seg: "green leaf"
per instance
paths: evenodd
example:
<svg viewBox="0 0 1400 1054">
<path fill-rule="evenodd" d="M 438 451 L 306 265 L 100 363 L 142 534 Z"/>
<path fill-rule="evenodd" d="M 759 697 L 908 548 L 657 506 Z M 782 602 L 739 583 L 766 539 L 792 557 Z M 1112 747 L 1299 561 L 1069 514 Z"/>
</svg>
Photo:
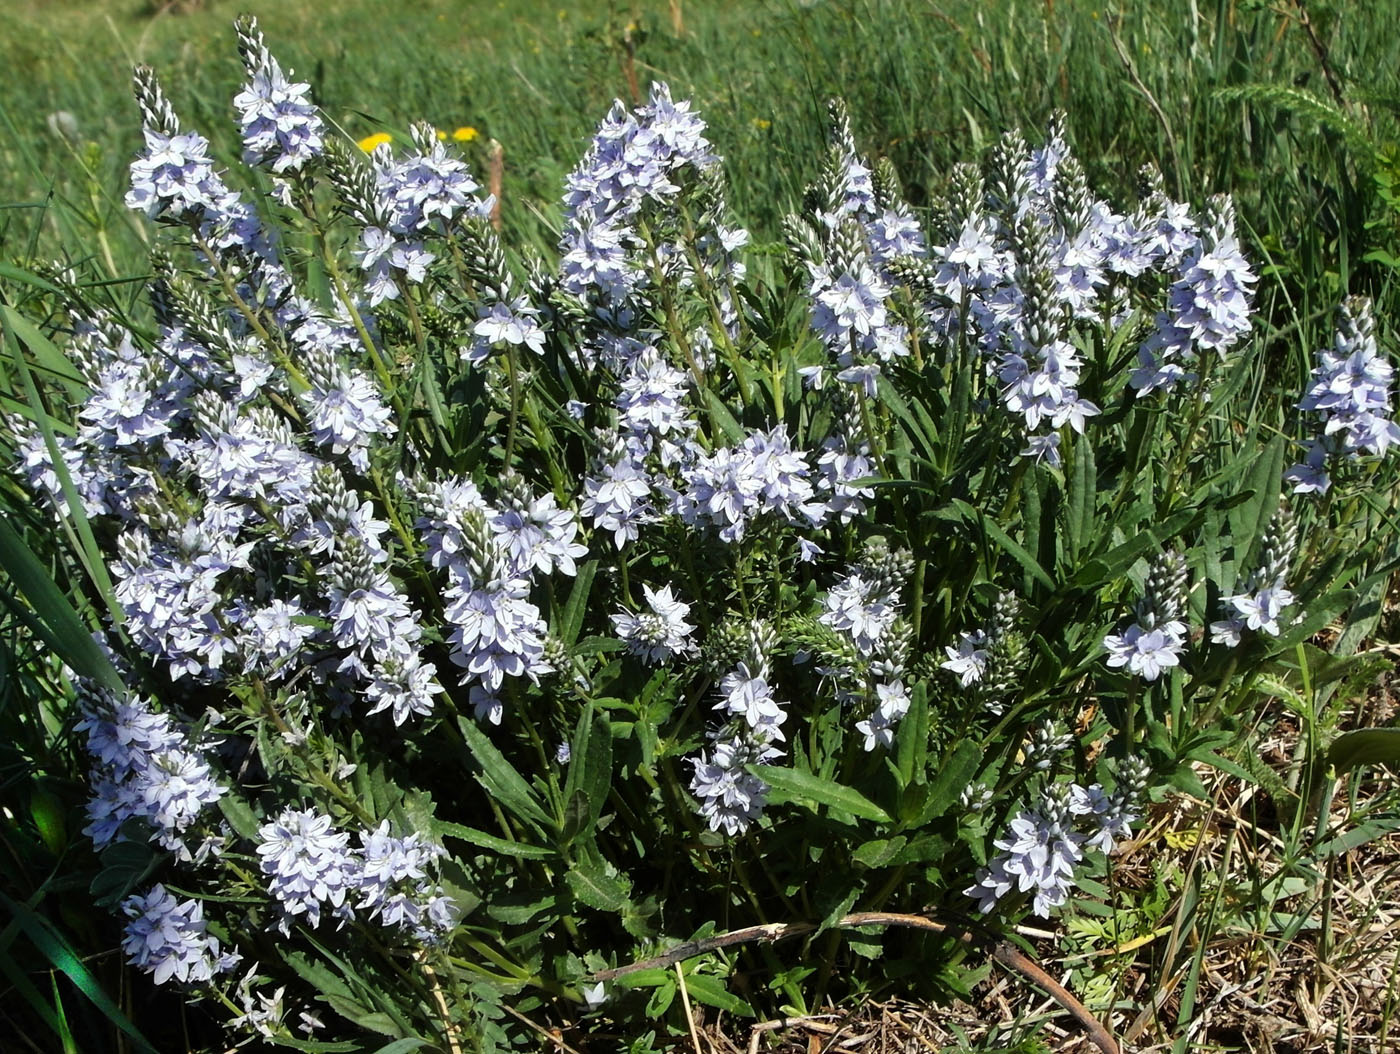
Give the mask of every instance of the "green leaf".
<svg viewBox="0 0 1400 1054">
<path fill-rule="evenodd" d="M 408 1052 L 432 1046 L 429 1042 L 423 1039 L 414 1037 L 405 1037 L 396 1040 L 378 1049 L 374 1054 L 408 1054 Z"/>
<path fill-rule="evenodd" d="M 368 1008 L 350 998 L 341 995 L 326 993 L 320 997 L 338 1014 L 349 1021 L 361 1027 L 379 1034 L 394 1037 L 402 1037 L 402 1030 L 388 1014 Z"/>
<path fill-rule="evenodd" d="M 1141 531 L 1127 541 L 1085 564 L 1070 582 L 1078 590 L 1093 590 L 1123 575 L 1143 555 L 1160 549 L 1166 540 L 1192 529 L 1205 515 L 1203 511 L 1196 509 L 1187 509 L 1174 514 L 1151 529 Z"/>
<path fill-rule="evenodd" d="M 562 835 L 566 844 L 579 835 L 587 836 L 591 833 L 607 801 L 612 779 L 612 730 L 606 713 L 598 712 L 595 704 L 589 703 L 582 709 L 571 745 L 571 759 L 563 792 L 566 804 L 573 814 L 566 818 Z M 581 807 L 573 808 L 575 799 L 581 800 Z"/>
<path fill-rule="evenodd" d="M 1400 818 L 1380 818 L 1366 821 L 1349 831 L 1317 846 L 1312 854 L 1318 860 L 1331 856 L 1337 856 L 1400 830 Z"/>
<path fill-rule="evenodd" d="M 687 992 L 694 1001 L 733 1013 L 753 1017 L 755 1013 L 748 1003 L 729 992 L 721 979 L 699 973 L 686 975 L 684 981 Z"/>
<path fill-rule="evenodd" d="M 472 845 L 498 853 L 524 859 L 547 859 L 555 856 L 556 852 L 551 848 L 504 839 L 474 828 L 446 821 L 435 821 L 432 828 L 437 834 L 458 839 Z"/>
<path fill-rule="evenodd" d="M 560 616 L 559 625 L 555 627 L 556 634 L 565 645 L 573 645 L 577 639 L 585 618 L 587 602 L 598 565 L 598 560 L 592 559 L 578 566 L 578 573 L 568 599 Z"/>
<path fill-rule="evenodd" d="M 44 642 L 76 672 L 121 694 L 125 689 L 120 677 L 53 579 L 11 525 L 6 515 L 0 515 L 0 565 L 32 607 L 39 620 Z"/>
<path fill-rule="evenodd" d="M 1071 565 L 1077 565 L 1080 555 L 1084 552 L 1093 533 L 1097 481 L 1093 442 L 1088 434 L 1081 434 L 1076 437 L 1073 468 L 1065 510 L 1066 533 Z"/>
<path fill-rule="evenodd" d="M 155 852 L 149 843 L 136 840 L 112 843 L 99 857 L 103 867 L 92 880 L 90 892 L 99 906 L 112 908 L 128 895 L 151 874 L 155 871 L 158 861 Z"/>
<path fill-rule="evenodd" d="M 27 907 L 0 893 L 0 902 L 11 914 L 15 922 L 36 946 L 52 967 L 65 974 L 88 1000 L 116 1027 L 129 1036 L 139 1050 L 156 1054 L 156 1050 L 120 1009 L 81 960 L 65 938 L 55 930 L 48 921 Z"/>
<path fill-rule="evenodd" d="M 466 716 L 459 718 L 458 724 L 464 739 L 482 769 L 477 777 L 487 791 L 504 807 L 517 816 L 553 828 L 555 823 L 546 812 L 532 788 L 480 729 L 474 720 Z"/>
<path fill-rule="evenodd" d="M 519 894 L 505 893 L 496 893 L 487 904 L 486 912 L 490 917 L 511 926 L 522 926 L 548 914 L 553 919 L 557 906 L 557 898 L 553 893 L 540 896 L 530 892 L 523 892 Z"/>
<path fill-rule="evenodd" d="M 243 799 L 235 794 L 226 794 L 219 799 L 218 803 L 220 810 L 235 832 L 245 839 L 255 840 L 260 825 L 258 819 L 249 806 Z"/>
<path fill-rule="evenodd" d="M 720 430 L 734 443 L 742 443 L 746 437 L 745 431 L 729 410 L 724 401 L 711 389 L 705 388 L 704 393 L 711 418 Z"/>
<path fill-rule="evenodd" d="M 902 790 L 915 782 L 923 780 L 927 759 L 929 732 L 928 725 L 929 718 L 926 683 L 919 682 L 911 694 L 909 711 L 900 723 L 896 736 L 896 768 Z"/>
<path fill-rule="evenodd" d="M 891 823 L 891 818 L 887 813 L 855 790 L 831 780 L 793 769 L 770 766 L 753 766 L 753 772 L 772 787 L 771 801 L 799 804 L 816 813 L 818 806 L 825 805 L 832 809 L 839 820 L 842 813 L 883 823 Z"/>
<path fill-rule="evenodd" d="M 1055 590 L 1055 582 L 1034 557 L 1024 548 L 1010 537 L 1000 525 L 963 500 L 955 499 L 952 504 L 968 524 L 978 528 L 993 542 L 1016 561 L 1035 580 L 1051 590 Z"/>
<path fill-rule="evenodd" d="M 77 395 L 87 389 L 85 380 L 68 359 L 35 325 L 10 307 L 0 305 L 0 318 L 8 329 L 28 348 L 38 369 L 51 375 L 65 383 L 71 393 Z"/>
<path fill-rule="evenodd" d="M 910 827 L 921 827 L 930 821 L 942 815 L 957 802 L 963 790 L 973 778 L 982 761 L 983 753 L 981 746 L 973 739 L 962 739 L 947 758 L 942 761 L 934 778 L 930 784 L 929 792 L 923 807 Z"/>
<path fill-rule="evenodd" d="M 1237 563 L 1243 567 L 1247 554 L 1257 561 L 1258 546 L 1278 503 L 1287 442 L 1286 437 L 1281 433 L 1276 435 L 1255 459 L 1242 487 L 1250 496 L 1231 511 L 1229 519 Z"/>
<path fill-rule="evenodd" d="M 886 866 L 894 860 L 905 846 L 908 840 L 906 836 L 900 835 L 889 839 L 877 839 L 862 844 L 853 851 L 851 860 L 860 866 L 869 869 L 874 869 Z"/>
<path fill-rule="evenodd" d="M 578 861 L 565 876 L 565 881 L 576 898 L 583 903 L 598 910 L 620 914 L 629 904 L 629 887 L 621 878 L 609 874 L 601 860 L 584 858 Z"/>
<path fill-rule="evenodd" d="M 1333 740 L 1327 751 L 1327 762 L 1339 772 L 1344 772 L 1361 765 L 1391 764 L 1400 762 L 1400 728 L 1383 727 L 1358 729 L 1344 733 Z"/>
</svg>

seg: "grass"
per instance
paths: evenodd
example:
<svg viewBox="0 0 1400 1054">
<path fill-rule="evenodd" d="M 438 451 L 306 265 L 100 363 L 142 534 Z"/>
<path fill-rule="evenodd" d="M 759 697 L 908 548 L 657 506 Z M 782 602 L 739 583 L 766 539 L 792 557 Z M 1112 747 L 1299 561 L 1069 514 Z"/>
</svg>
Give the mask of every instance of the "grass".
<svg viewBox="0 0 1400 1054">
<path fill-rule="evenodd" d="M 916 206 L 936 199 L 951 163 L 975 157 L 1006 128 L 1039 128 L 1060 108 L 1092 184 L 1128 201 L 1141 164 L 1159 162 L 1171 186 L 1233 192 L 1263 278 L 1259 294 L 1272 351 L 1296 371 L 1324 340 L 1333 305 L 1344 291 L 1375 295 L 1381 320 L 1395 317 L 1400 210 L 1393 197 L 1400 35 L 1376 30 L 1396 24 L 1400 2 L 1375 3 L 1362 18 L 1318 3 L 1142 3 L 1121 16 L 1097 1 L 850 0 L 684 4 L 681 35 L 665 2 L 521 1 L 464 5 L 443 0 L 210 3 L 188 14 L 152 14 L 145 0 L 31 3 L 0 1 L 0 262 L 28 266 L 52 259 L 83 260 L 117 281 L 145 274 L 145 235 L 121 204 L 126 167 L 140 140 L 125 69 L 134 61 L 155 65 L 184 119 L 215 135 L 216 152 L 236 154 L 228 104 L 241 76 L 229 23 L 237 9 L 256 12 L 275 54 L 311 81 L 325 112 L 353 138 L 382 130 L 402 139 L 412 119 L 478 129 L 471 159 L 482 172 L 490 139 L 505 149 L 504 217 L 510 240 L 553 244 L 561 183 L 608 104 L 660 78 L 704 113 L 731 177 L 734 208 L 772 252 L 820 157 L 825 99 L 845 96 L 863 149 L 893 159 Z M 1253 759 L 1209 782 L 1210 798 L 1160 811 L 1110 877 L 1132 905 L 1109 918 L 1078 918 L 1054 939 L 1023 933 L 1137 1047 L 1379 1051 L 1394 1041 L 1400 956 L 1390 935 L 1400 874 L 1394 779 L 1366 770 L 1342 777 L 1324 803 L 1299 793 L 1310 758 L 1299 746 L 1360 725 L 1389 723 L 1396 707 L 1386 682 L 1297 711 L 1261 690 L 1257 715 L 1229 715 L 1248 735 Z M 61 689 L 53 658 L 33 646 L 8 608 L 0 641 L 5 822 L 0 831 L 14 866 L 0 887 L 27 911 L 0 938 L 0 959 L 13 955 L 0 1010 L 27 1049 L 105 1049 L 115 1042 L 106 1011 L 71 985 L 100 980 L 138 1024 L 177 1040 L 159 1019 L 173 1004 L 139 1008 L 113 955 L 113 922 L 90 906 L 80 825 L 81 773 L 52 701 Z M 987 981 L 946 1017 L 898 1003 L 872 1002 L 853 1017 L 763 1029 L 788 1041 L 877 1051 L 905 1036 L 955 1048 L 1064 1041 L 1005 979 Z M 38 914 L 62 928 L 62 946 L 19 934 L 18 921 Z M 59 560 L 21 508 L 7 508 L 46 561 Z M 79 132 L 72 143 L 49 129 L 48 114 L 71 112 Z M 747 1025 L 714 1032 L 717 1049 L 748 1044 Z M 64 972 L 58 955 L 71 945 L 92 971 Z M 1394 659 L 1382 626 L 1376 671 Z"/>
</svg>

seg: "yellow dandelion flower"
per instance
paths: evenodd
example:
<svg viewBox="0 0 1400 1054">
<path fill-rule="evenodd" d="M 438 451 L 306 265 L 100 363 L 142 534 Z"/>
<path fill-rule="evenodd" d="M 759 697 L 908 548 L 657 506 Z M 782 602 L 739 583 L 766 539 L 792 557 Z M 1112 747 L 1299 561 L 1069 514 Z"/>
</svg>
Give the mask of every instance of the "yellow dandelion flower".
<svg viewBox="0 0 1400 1054">
<path fill-rule="evenodd" d="M 771 121 L 763 118 L 753 118 L 751 122 L 754 128 L 760 130 L 760 131 L 769 129 L 771 126 Z"/>
<path fill-rule="evenodd" d="M 454 140 L 460 142 L 470 142 L 478 138 L 479 134 L 478 130 L 474 127 L 470 126 L 460 126 L 451 134 Z"/>
<path fill-rule="evenodd" d="M 438 141 L 446 141 L 447 136 L 446 132 L 439 130 L 435 130 L 435 134 Z"/>
<path fill-rule="evenodd" d="M 358 141 L 358 145 L 360 149 L 367 153 L 371 153 L 379 146 L 383 144 L 392 142 L 392 137 L 389 133 L 383 132 L 378 132 L 365 137 Z"/>
</svg>

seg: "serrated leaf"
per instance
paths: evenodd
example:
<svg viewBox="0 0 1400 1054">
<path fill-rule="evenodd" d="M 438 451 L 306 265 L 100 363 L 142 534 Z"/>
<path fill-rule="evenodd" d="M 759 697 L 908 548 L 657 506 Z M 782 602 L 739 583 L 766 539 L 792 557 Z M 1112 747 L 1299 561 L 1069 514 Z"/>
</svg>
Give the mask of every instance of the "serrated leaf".
<svg viewBox="0 0 1400 1054">
<path fill-rule="evenodd" d="M 155 871 L 158 861 L 154 850 L 149 842 L 134 840 L 113 843 L 100 854 L 102 869 L 92 880 L 90 891 L 99 906 L 112 907 L 122 900 Z"/>
<path fill-rule="evenodd" d="M 852 860 L 861 867 L 873 869 L 885 866 L 892 862 L 906 844 L 908 840 L 906 836 L 901 835 L 888 839 L 877 839 L 862 844 L 853 851 Z"/>
<path fill-rule="evenodd" d="M 962 739 L 950 755 L 940 763 L 937 773 L 930 782 L 928 795 L 923 806 L 911 827 L 920 827 L 942 815 L 956 803 L 963 790 L 972 779 L 982 761 L 983 751 L 979 744 L 971 739 Z"/>
<path fill-rule="evenodd" d="M 1076 437 L 1073 467 L 1065 509 L 1066 532 L 1071 566 L 1077 565 L 1080 556 L 1085 550 L 1093 531 L 1097 481 L 1093 442 L 1088 434 L 1081 434 Z"/>
<path fill-rule="evenodd" d="M 234 831 L 244 839 L 256 840 L 260 824 L 256 816 L 246 802 L 236 794 L 225 794 L 218 801 L 219 809 Z"/>
<path fill-rule="evenodd" d="M 839 820 L 841 813 L 887 824 L 892 820 L 885 811 L 852 788 L 799 770 L 769 766 L 753 766 L 754 773 L 771 787 L 770 801 L 799 804 L 816 812 L 815 806 L 825 805 L 835 811 Z"/>
<path fill-rule="evenodd" d="M 324 993 L 321 997 L 337 1014 L 351 1022 L 370 1031 L 391 1037 L 402 1037 L 402 1031 L 394 1020 L 388 1014 L 365 1007 L 351 998 L 337 994 Z"/>
<path fill-rule="evenodd" d="M 538 896 L 530 894 L 498 894 L 492 897 L 486 908 L 487 915 L 496 920 L 512 926 L 525 925 L 549 913 L 556 913 L 557 897 L 553 894 Z"/>
<path fill-rule="evenodd" d="M 965 522 L 983 532 L 988 539 L 1014 559 L 1026 572 L 1033 579 L 1051 590 L 1055 590 L 1055 582 L 1030 552 L 1009 536 L 1000 524 L 961 499 L 955 499 L 952 503 Z"/>
<path fill-rule="evenodd" d="M 571 744 L 571 758 L 563 793 L 567 811 L 562 832 L 563 843 L 567 845 L 577 837 L 590 835 L 606 803 L 612 780 L 612 730 L 606 713 L 598 711 L 593 703 L 589 703 L 583 708 Z"/>
<path fill-rule="evenodd" d="M 734 417 L 723 400 L 713 391 L 707 387 L 703 391 L 707 404 L 707 408 L 713 421 L 729 440 L 737 444 L 745 440 L 746 434 L 743 428 Z"/>
<path fill-rule="evenodd" d="M 507 840 L 477 829 L 454 823 L 437 820 L 433 825 L 434 832 L 442 836 L 458 839 L 472 845 L 502 854 L 525 859 L 546 859 L 556 856 L 556 851 L 548 847 Z"/>
<path fill-rule="evenodd" d="M 677 993 L 677 987 L 673 976 L 668 973 L 664 981 L 657 984 L 646 1004 L 646 1013 L 652 1017 L 661 1017 L 671 1006 Z"/>
<path fill-rule="evenodd" d="M 620 914 L 629 904 L 628 896 L 630 889 L 621 878 L 608 875 L 600 861 L 593 860 L 581 860 L 565 874 L 565 880 L 570 890 L 579 901 L 595 909 Z"/>
<path fill-rule="evenodd" d="M 896 769 L 902 790 L 923 779 L 927 761 L 928 741 L 928 705 L 926 684 L 919 682 L 911 694 L 909 711 L 899 725 L 896 735 Z"/>
<path fill-rule="evenodd" d="M 553 828 L 555 824 L 542 806 L 534 791 L 523 777 L 486 736 L 471 718 L 461 717 L 457 722 L 469 749 L 482 769 L 477 777 L 487 791 L 492 794 L 501 805 L 519 817 Z"/>
<path fill-rule="evenodd" d="M 1278 504 L 1280 493 L 1280 482 L 1284 468 L 1287 438 L 1279 432 L 1265 447 L 1255 459 L 1243 483 L 1243 488 L 1250 496 L 1231 511 L 1229 519 L 1237 561 L 1243 563 L 1247 554 L 1256 561 L 1259 543 Z"/>
<path fill-rule="evenodd" d="M 415 1037 L 406 1037 L 395 1040 L 378 1049 L 374 1054 L 404 1054 L 427 1047 L 432 1046 L 428 1041 Z"/>
</svg>

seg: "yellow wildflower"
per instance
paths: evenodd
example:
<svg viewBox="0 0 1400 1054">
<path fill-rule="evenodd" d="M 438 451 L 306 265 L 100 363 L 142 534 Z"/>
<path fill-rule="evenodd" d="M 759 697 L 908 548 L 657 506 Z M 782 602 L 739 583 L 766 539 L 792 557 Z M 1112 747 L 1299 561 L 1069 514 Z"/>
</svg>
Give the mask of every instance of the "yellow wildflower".
<svg viewBox="0 0 1400 1054">
<path fill-rule="evenodd" d="M 372 153 L 379 145 L 392 142 L 392 137 L 389 133 L 383 132 L 378 132 L 365 137 L 358 141 L 358 145 L 365 153 Z"/>
<path fill-rule="evenodd" d="M 763 118 L 756 118 L 758 117 L 752 119 L 752 124 L 754 128 L 761 131 L 769 129 L 771 126 L 771 121 Z"/>
<path fill-rule="evenodd" d="M 474 127 L 470 126 L 460 126 L 451 134 L 454 140 L 460 142 L 470 142 L 478 138 L 479 134 L 478 130 Z"/>
</svg>

